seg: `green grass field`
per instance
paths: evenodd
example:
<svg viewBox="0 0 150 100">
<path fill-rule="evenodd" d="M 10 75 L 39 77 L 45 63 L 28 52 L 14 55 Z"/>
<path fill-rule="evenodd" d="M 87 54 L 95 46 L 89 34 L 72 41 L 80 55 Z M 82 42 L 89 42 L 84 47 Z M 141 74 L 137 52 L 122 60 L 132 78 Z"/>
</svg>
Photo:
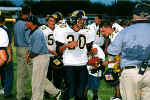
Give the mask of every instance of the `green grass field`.
<svg viewBox="0 0 150 100">
<path fill-rule="evenodd" d="M 102 80 L 99 87 L 99 91 L 98 94 L 100 99 L 103 100 L 110 100 L 110 96 L 111 98 L 115 93 L 114 88 L 108 85 L 103 81 L 105 80 Z M 14 68 L 14 80 L 13 91 L 12 92 L 14 96 L 12 98 L 6 99 L 5 99 L 3 95 L 0 95 L 0 100 L 16 100 L 16 63 L 15 56 L 16 58 L 15 53 L 15 48 L 13 48 L 13 52 L 14 56 L 13 54 Z M 27 94 L 28 98 L 31 98 L 31 92 L 30 79 L 27 79 L 28 87 Z M 92 100 L 92 95 L 93 95 L 91 90 L 89 91 L 88 92 L 88 96 L 89 100 Z M 47 100 L 47 99 L 44 98 L 44 100 Z M 49 100 L 53 100 L 54 99 L 49 99 Z M 1 83 L 0 86 L 1 88 Z"/>
</svg>

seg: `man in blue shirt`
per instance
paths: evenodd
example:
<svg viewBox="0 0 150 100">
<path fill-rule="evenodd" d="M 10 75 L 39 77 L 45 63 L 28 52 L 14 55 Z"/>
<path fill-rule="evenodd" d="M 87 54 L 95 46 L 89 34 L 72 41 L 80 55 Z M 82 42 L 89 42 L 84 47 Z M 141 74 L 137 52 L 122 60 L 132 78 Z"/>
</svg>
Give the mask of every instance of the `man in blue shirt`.
<svg viewBox="0 0 150 100">
<path fill-rule="evenodd" d="M 27 28 L 31 30 L 31 31 L 29 35 L 29 50 L 27 54 L 26 55 L 27 61 L 30 62 L 32 58 L 33 67 L 32 76 L 32 96 L 31 100 L 43 100 L 44 89 L 45 91 L 53 95 L 54 96 L 56 96 L 56 100 L 59 100 L 59 96 L 61 95 L 61 91 L 54 86 L 46 77 L 48 69 L 49 61 L 48 50 L 46 40 L 42 31 L 39 27 L 38 29 L 38 22 L 37 17 L 33 16 L 29 16 L 26 20 L 26 24 Z"/>
<path fill-rule="evenodd" d="M 26 83 L 27 75 L 29 74 L 31 77 L 32 67 L 27 64 L 25 58 L 25 54 L 28 46 L 27 42 L 25 38 L 26 30 L 27 29 L 25 25 L 25 20 L 31 13 L 31 8 L 27 6 L 22 7 L 21 18 L 17 20 L 16 24 L 14 26 L 14 44 L 16 48 L 16 54 L 17 70 L 17 87 L 16 85 L 17 91 L 17 100 L 26 100 L 26 98 L 25 94 L 27 89 L 26 90 L 27 86 Z"/>
<path fill-rule="evenodd" d="M 130 26 L 121 31 L 116 37 L 114 41 L 109 45 L 108 49 L 108 53 L 112 55 L 117 55 L 121 54 L 121 67 L 122 71 L 120 79 L 120 90 L 122 98 L 122 100 L 149 100 L 150 96 L 150 60 L 148 60 L 148 62 L 147 69 L 143 75 L 139 74 L 139 70 L 140 66 L 139 66 L 143 60 L 148 58 L 149 55 L 150 57 L 150 38 L 149 40 L 150 34 L 150 24 L 148 18 L 149 18 L 150 10 L 150 6 L 147 4 L 143 3 L 141 4 L 137 4 L 134 10 L 133 19 L 134 23 Z"/>
</svg>

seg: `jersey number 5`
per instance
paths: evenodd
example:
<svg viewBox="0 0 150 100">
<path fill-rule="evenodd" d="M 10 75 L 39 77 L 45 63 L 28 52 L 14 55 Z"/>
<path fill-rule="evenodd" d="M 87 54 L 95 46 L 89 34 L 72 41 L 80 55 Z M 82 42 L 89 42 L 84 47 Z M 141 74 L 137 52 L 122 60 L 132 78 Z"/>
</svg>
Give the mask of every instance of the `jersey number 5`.
<svg viewBox="0 0 150 100">
<path fill-rule="evenodd" d="M 53 34 L 49 34 L 48 37 L 48 45 L 53 45 L 54 43 Z"/>
</svg>

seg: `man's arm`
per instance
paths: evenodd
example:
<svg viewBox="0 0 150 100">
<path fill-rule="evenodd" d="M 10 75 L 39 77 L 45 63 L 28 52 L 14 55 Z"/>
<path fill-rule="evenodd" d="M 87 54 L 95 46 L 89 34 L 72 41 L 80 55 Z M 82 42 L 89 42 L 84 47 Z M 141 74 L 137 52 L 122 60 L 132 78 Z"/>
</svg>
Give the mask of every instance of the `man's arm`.
<svg viewBox="0 0 150 100">
<path fill-rule="evenodd" d="M 10 63 L 12 60 L 12 49 L 11 44 L 9 44 L 7 50 L 8 55 L 8 59 L 7 63 Z"/>
<path fill-rule="evenodd" d="M 60 46 L 59 50 L 62 54 L 64 51 L 65 50 L 67 50 L 65 49 L 75 47 L 79 44 L 78 43 L 77 41 L 73 41 L 67 44 L 63 44 L 65 45 Z"/>
</svg>

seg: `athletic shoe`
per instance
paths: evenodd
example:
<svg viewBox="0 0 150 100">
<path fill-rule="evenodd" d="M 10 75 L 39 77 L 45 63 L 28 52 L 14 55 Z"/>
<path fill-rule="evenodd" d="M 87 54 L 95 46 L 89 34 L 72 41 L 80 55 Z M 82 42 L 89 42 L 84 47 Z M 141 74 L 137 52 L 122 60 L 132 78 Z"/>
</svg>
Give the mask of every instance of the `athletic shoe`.
<svg viewBox="0 0 150 100">
<path fill-rule="evenodd" d="M 56 96 L 56 100 L 59 100 L 61 96 L 61 91 L 59 91 L 59 92 Z"/>
<path fill-rule="evenodd" d="M 3 95 L 4 93 L 4 89 L 0 89 L 0 95 Z"/>
</svg>

